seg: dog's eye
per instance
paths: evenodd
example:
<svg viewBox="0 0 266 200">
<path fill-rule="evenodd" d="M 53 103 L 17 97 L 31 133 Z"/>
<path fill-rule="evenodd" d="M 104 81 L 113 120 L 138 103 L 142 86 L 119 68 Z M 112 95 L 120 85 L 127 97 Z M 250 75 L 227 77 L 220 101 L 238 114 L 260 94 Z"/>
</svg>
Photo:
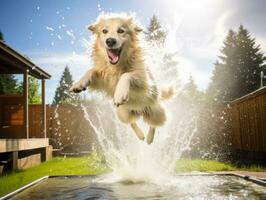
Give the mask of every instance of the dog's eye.
<svg viewBox="0 0 266 200">
<path fill-rule="evenodd" d="M 107 35 L 108 31 L 107 29 L 103 29 L 102 31 L 105 35 L 106 33 Z"/>
<path fill-rule="evenodd" d="M 125 32 L 124 30 L 119 28 L 117 31 L 117 33 L 121 34 Z"/>
</svg>

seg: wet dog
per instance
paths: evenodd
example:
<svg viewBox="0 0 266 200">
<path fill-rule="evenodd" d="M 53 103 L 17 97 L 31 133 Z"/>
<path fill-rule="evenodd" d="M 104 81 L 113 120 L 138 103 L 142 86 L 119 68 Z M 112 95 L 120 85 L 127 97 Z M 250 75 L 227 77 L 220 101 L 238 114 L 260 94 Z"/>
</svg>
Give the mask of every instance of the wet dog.
<svg viewBox="0 0 266 200">
<path fill-rule="evenodd" d="M 94 66 L 77 82 L 69 90 L 77 93 L 87 89 L 87 88 L 104 92 L 113 99 L 114 105 L 117 105 L 117 113 L 120 120 L 125 123 L 130 124 L 139 139 L 144 141 L 145 137 L 143 132 L 139 127 L 136 122 L 141 116 L 150 127 L 147 136 L 147 143 L 149 144 L 153 142 L 156 127 L 163 125 L 166 120 L 166 113 L 160 102 L 173 96 L 174 92 L 173 88 L 159 90 L 155 83 L 150 70 L 146 66 L 139 36 L 142 29 L 136 22 L 133 16 L 119 14 L 106 14 L 98 17 L 96 22 L 87 28 L 92 31 L 94 38 L 92 53 L 92 59 Z"/>
</svg>

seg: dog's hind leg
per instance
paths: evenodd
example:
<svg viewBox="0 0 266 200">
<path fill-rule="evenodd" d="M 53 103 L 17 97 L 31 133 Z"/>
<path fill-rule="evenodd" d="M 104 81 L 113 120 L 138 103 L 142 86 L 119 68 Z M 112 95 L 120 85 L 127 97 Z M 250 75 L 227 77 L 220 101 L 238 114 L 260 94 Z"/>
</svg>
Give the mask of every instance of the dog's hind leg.
<svg viewBox="0 0 266 200">
<path fill-rule="evenodd" d="M 140 129 L 136 123 L 132 123 L 131 126 L 132 130 L 133 129 L 140 140 L 144 140 L 145 138 L 144 134 L 141 129 Z"/>
<path fill-rule="evenodd" d="M 142 131 L 138 126 L 136 123 L 136 122 L 139 118 L 140 117 L 139 114 L 136 113 L 129 110 L 125 109 L 123 105 L 122 105 L 117 108 L 117 112 L 119 119 L 123 122 L 127 124 L 130 124 L 132 128 L 136 134 L 137 136 L 140 140 L 144 140 L 145 139 L 144 135 Z"/>
<path fill-rule="evenodd" d="M 166 120 L 166 116 L 165 111 L 161 105 L 158 103 L 146 108 L 145 112 L 143 113 L 143 117 L 144 121 L 152 127 L 155 127 L 162 126 Z"/>
<path fill-rule="evenodd" d="M 142 140 L 146 139 L 145 138 L 144 134 L 141 129 L 140 129 L 136 123 L 131 123 L 131 126 L 134 131 L 139 139 Z"/>
<path fill-rule="evenodd" d="M 151 144 L 153 141 L 155 132 L 155 128 L 150 126 L 149 131 L 147 137 L 147 144 Z"/>
<path fill-rule="evenodd" d="M 155 127 L 158 127 L 163 125 L 166 120 L 166 116 L 165 111 L 161 105 L 157 103 L 147 108 L 146 109 L 143 115 L 143 118 L 146 123 L 150 125 L 149 131 L 147 135 L 147 143 L 150 144 L 153 142 L 155 131 Z"/>
</svg>

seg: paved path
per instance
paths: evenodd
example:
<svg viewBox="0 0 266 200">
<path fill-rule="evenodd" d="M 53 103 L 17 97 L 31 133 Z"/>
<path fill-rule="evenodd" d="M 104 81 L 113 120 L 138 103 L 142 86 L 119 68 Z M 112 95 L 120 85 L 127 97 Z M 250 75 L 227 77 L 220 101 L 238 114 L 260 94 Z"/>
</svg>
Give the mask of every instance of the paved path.
<svg viewBox="0 0 266 200">
<path fill-rule="evenodd" d="M 213 172 L 211 173 L 221 174 L 225 174 L 223 173 L 227 174 L 229 173 L 236 174 L 240 174 L 240 175 L 253 177 L 259 179 L 265 180 L 266 182 L 266 172 L 257 172 L 241 171 L 223 171 L 219 172 Z"/>
<path fill-rule="evenodd" d="M 260 180 L 266 181 L 266 171 L 264 172 L 258 172 L 242 171 L 215 171 L 205 172 L 201 172 L 193 171 L 195 172 L 183 173 L 177 173 L 180 175 L 196 175 L 213 174 L 237 174 L 243 176 L 247 176 L 252 177 L 258 179 L 262 179 Z"/>
</svg>

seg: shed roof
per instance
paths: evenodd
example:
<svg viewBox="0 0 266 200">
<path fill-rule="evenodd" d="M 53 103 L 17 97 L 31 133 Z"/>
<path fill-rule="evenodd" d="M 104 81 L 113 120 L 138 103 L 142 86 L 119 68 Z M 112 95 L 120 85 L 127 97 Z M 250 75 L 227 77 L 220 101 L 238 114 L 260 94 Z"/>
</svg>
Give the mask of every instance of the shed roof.
<svg viewBox="0 0 266 200">
<path fill-rule="evenodd" d="M 0 74 L 20 74 L 24 72 L 27 70 L 29 74 L 39 79 L 47 79 L 51 78 L 51 75 L 46 72 L 42 69 L 36 65 L 24 56 L 19 53 L 6 44 L 5 42 L 0 40 Z"/>
<path fill-rule="evenodd" d="M 231 100 L 231 104 L 237 104 L 245 101 L 251 98 L 254 98 L 262 94 L 265 94 L 266 92 L 266 86 L 265 86 L 263 87 L 262 87 L 250 93 L 239 98 L 232 101 Z"/>
</svg>

